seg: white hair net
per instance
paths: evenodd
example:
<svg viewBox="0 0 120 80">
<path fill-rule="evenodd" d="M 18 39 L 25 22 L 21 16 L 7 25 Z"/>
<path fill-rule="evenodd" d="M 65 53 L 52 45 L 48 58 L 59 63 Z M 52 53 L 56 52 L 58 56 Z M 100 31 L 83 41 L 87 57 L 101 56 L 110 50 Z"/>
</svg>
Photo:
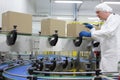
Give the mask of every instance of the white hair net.
<svg viewBox="0 0 120 80">
<path fill-rule="evenodd" d="M 95 11 L 101 11 L 112 12 L 113 11 L 111 7 L 104 3 L 102 3 L 98 4 L 95 8 Z"/>
</svg>

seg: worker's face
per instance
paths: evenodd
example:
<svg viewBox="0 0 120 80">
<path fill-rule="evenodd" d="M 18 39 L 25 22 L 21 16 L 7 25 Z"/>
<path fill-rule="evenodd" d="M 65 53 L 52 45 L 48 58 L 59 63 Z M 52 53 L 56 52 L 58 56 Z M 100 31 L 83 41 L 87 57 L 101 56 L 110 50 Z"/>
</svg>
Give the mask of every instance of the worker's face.
<svg viewBox="0 0 120 80">
<path fill-rule="evenodd" d="M 102 11 L 96 11 L 97 16 L 101 19 L 99 20 L 106 20 L 107 19 L 106 14 L 106 12 Z"/>
</svg>

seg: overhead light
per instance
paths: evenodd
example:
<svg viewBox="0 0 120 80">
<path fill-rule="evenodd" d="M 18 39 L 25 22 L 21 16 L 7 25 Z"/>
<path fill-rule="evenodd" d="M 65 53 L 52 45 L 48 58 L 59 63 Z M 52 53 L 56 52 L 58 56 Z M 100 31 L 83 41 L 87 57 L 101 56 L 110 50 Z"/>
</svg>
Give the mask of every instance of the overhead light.
<svg viewBox="0 0 120 80">
<path fill-rule="evenodd" d="M 57 17 L 57 19 L 66 20 L 72 20 L 74 18 L 68 17 Z"/>
<path fill-rule="evenodd" d="M 98 21 L 93 21 L 96 22 L 100 22 Z"/>
<path fill-rule="evenodd" d="M 99 18 L 97 17 L 88 17 L 89 20 L 99 20 Z"/>
<path fill-rule="evenodd" d="M 120 4 L 120 2 L 105 2 L 103 3 L 110 4 Z"/>
<path fill-rule="evenodd" d="M 84 3 L 82 1 L 78 0 L 73 0 L 75 1 L 71 0 L 56 0 L 53 2 L 58 3 Z"/>
</svg>

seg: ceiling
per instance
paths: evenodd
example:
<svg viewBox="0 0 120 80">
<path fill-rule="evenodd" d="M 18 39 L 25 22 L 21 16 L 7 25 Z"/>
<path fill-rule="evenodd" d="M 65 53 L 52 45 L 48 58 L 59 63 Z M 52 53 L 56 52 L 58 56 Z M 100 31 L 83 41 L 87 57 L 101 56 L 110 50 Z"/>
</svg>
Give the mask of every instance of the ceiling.
<svg viewBox="0 0 120 80">
<path fill-rule="evenodd" d="M 94 9 L 95 6 L 100 3 L 106 1 L 120 1 L 120 0 L 81 0 L 84 2 L 81 4 L 62 4 L 54 3 L 54 1 L 52 0 L 36 0 L 36 7 L 35 5 L 36 9 L 36 14 L 35 14 L 32 16 L 39 17 L 55 17 L 53 18 L 58 17 L 62 17 L 70 19 L 72 18 L 72 20 L 74 20 L 77 14 L 77 19 L 80 20 L 88 20 L 85 18 L 90 17 L 95 17 L 96 15 Z M 113 9 L 114 12 L 120 14 L 120 8 L 119 10 L 120 4 L 118 5 L 110 5 Z M 74 10 L 78 9 L 77 10 L 77 11 Z"/>
</svg>

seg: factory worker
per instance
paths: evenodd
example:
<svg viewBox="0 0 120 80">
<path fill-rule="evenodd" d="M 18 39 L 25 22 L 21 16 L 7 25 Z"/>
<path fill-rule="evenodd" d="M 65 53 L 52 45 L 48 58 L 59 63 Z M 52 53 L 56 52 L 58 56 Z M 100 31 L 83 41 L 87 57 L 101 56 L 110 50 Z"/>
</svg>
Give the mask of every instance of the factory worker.
<svg viewBox="0 0 120 80">
<path fill-rule="evenodd" d="M 100 42 L 101 50 L 101 55 L 100 68 L 102 72 L 116 72 L 118 71 L 117 67 L 118 63 L 119 60 L 120 62 L 120 16 L 118 14 L 112 13 L 112 8 L 106 4 L 105 3 L 101 3 L 99 4 L 95 7 L 96 13 L 99 18 L 104 21 L 104 24 L 102 25 L 100 30 L 95 30 L 91 24 L 85 23 L 84 25 L 91 30 L 89 31 L 91 32 L 81 31 L 79 34 L 79 36 L 83 37 L 83 36 L 87 37 L 91 37 L 95 40 L 99 41 Z"/>
</svg>

